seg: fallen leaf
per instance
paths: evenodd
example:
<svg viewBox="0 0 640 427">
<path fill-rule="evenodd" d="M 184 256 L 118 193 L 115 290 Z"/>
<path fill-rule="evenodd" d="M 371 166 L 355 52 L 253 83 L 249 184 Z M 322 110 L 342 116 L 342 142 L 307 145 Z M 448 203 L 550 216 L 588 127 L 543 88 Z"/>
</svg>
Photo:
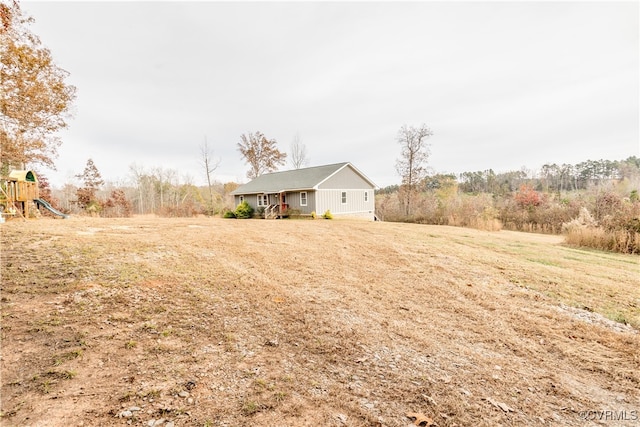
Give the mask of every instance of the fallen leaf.
<svg viewBox="0 0 640 427">
<path fill-rule="evenodd" d="M 406 416 L 411 419 L 416 426 L 431 427 L 436 426 L 435 422 L 430 418 L 421 413 L 407 413 Z"/>
</svg>

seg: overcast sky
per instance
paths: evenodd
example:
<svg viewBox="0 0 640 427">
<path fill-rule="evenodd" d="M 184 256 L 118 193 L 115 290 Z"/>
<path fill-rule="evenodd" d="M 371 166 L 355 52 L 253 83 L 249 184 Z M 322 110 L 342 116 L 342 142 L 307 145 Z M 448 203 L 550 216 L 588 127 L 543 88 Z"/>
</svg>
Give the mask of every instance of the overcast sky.
<svg viewBox="0 0 640 427">
<path fill-rule="evenodd" d="M 59 66 L 70 72 L 69 82 L 78 88 L 74 117 L 62 135 L 57 172 L 45 171 L 54 186 L 72 181 L 72 175 L 82 172 L 88 158 L 92 158 L 106 180 L 122 182 L 130 176 L 130 166 L 171 169 L 199 184 L 205 183 L 200 151 L 205 138 L 221 162 L 216 174 L 217 180 L 245 182 L 247 169 L 236 147 L 242 133 L 261 131 L 287 153 L 296 133 L 306 147 L 310 166 L 349 161 L 381 187 L 400 182 L 394 166 L 401 150 L 395 139 L 400 126 L 425 124 L 432 129 L 430 167 L 436 172 L 536 169 L 546 163 L 576 163 L 589 159 L 620 159 L 639 154 L 639 2 L 280 2 L 22 2 L 22 9 L 37 21 L 30 27 L 51 51 Z"/>
</svg>

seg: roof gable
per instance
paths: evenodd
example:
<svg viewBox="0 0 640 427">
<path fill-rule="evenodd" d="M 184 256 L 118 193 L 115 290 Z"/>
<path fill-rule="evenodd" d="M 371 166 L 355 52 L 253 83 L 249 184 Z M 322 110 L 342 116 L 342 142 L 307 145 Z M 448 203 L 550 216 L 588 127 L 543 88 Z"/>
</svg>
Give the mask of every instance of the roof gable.
<svg viewBox="0 0 640 427">
<path fill-rule="evenodd" d="M 277 193 L 283 191 L 306 190 L 311 190 L 348 165 L 357 173 L 362 176 L 374 186 L 374 184 L 347 162 L 333 164 L 265 174 L 264 174 L 239 187 L 230 194 L 234 194 Z"/>
</svg>

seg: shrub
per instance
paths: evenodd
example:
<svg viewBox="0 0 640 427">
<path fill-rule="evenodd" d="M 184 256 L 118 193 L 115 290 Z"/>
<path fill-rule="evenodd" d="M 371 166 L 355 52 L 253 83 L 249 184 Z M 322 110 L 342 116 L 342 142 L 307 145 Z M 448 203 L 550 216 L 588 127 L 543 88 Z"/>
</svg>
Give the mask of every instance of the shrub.
<svg viewBox="0 0 640 427">
<path fill-rule="evenodd" d="M 316 212 L 314 211 L 310 213 L 312 214 L 311 215 L 312 219 L 316 219 Z"/>
<path fill-rule="evenodd" d="M 521 208 L 530 209 L 534 207 L 539 206 L 543 203 L 543 199 L 540 193 L 535 190 L 529 185 L 523 184 L 520 188 L 518 192 L 514 196 L 515 200 Z"/>
<path fill-rule="evenodd" d="M 566 235 L 565 242 L 570 245 L 595 248 L 596 249 L 635 254 L 640 252 L 640 219 L 633 217 L 627 217 L 626 222 L 621 223 L 614 221 L 612 217 L 606 217 L 602 223 L 598 223 L 591 215 L 586 208 L 582 208 L 579 217 L 567 223 L 563 224 L 563 231 Z"/>
<path fill-rule="evenodd" d="M 188 201 L 178 206 L 164 206 L 158 210 L 157 214 L 162 217 L 193 217 L 197 215 L 201 212 L 197 206 L 192 202 Z"/>
<path fill-rule="evenodd" d="M 288 208 L 284 210 L 283 215 L 292 218 L 300 218 L 301 216 L 301 210 L 292 208 Z"/>
<path fill-rule="evenodd" d="M 85 207 L 86 212 L 87 212 L 92 216 L 98 216 L 102 210 L 104 208 L 103 207 L 100 201 L 96 200 L 91 200 Z"/>
<path fill-rule="evenodd" d="M 563 233 L 570 233 L 573 231 L 597 227 L 597 223 L 595 220 L 586 208 L 582 207 L 580 210 L 579 216 L 566 223 L 563 223 L 562 228 Z"/>
<path fill-rule="evenodd" d="M 333 219 L 333 215 L 331 214 L 330 210 L 328 210 L 321 216 L 325 219 Z"/>
<path fill-rule="evenodd" d="M 241 202 L 236 208 L 235 213 L 236 218 L 243 219 L 251 218 L 253 215 L 254 209 L 245 201 Z"/>
<path fill-rule="evenodd" d="M 132 217 L 132 204 L 127 198 L 123 190 L 117 189 L 112 191 L 110 196 L 104 204 L 104 210 L 102 213 L 103 216 L 108 217 Z"/>
<path fill-rule="evenodd" d="M 224 212 L 223 217 L 226 218 L 236 218 L 236 214 L 232 211 L 228 210 Z"/>
</svg>

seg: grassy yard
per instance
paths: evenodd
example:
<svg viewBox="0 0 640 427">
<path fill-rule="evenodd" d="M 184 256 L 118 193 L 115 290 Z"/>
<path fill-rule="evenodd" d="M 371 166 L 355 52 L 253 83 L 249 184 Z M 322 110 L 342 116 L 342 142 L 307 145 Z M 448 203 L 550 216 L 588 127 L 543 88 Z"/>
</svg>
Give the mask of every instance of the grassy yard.
<svg viewBox="0 0 640 427">
<path fill-rule="evenodd" d="M 0 422 L 4 426 L 151 425 L 159 420 L 179 426 L 226 426 L 249 425 L 282 426 L 403 426 L 422 420 L 437 426 L 550 425 L 601 425 L 595 418 L 606 410 L 628 417 L 611 425 L 635 425 L 632 416 L 640 417 L 640 257 L 564 247 L 561 237 L 504 231 L 490 232 L 450 227 L 339 220 L 281 220 L 167 219 L 139 217 L 128 219 L 72 218 L 65 220 L 12 221 L 1 225 L 2 391 Z"/>
</svg>

